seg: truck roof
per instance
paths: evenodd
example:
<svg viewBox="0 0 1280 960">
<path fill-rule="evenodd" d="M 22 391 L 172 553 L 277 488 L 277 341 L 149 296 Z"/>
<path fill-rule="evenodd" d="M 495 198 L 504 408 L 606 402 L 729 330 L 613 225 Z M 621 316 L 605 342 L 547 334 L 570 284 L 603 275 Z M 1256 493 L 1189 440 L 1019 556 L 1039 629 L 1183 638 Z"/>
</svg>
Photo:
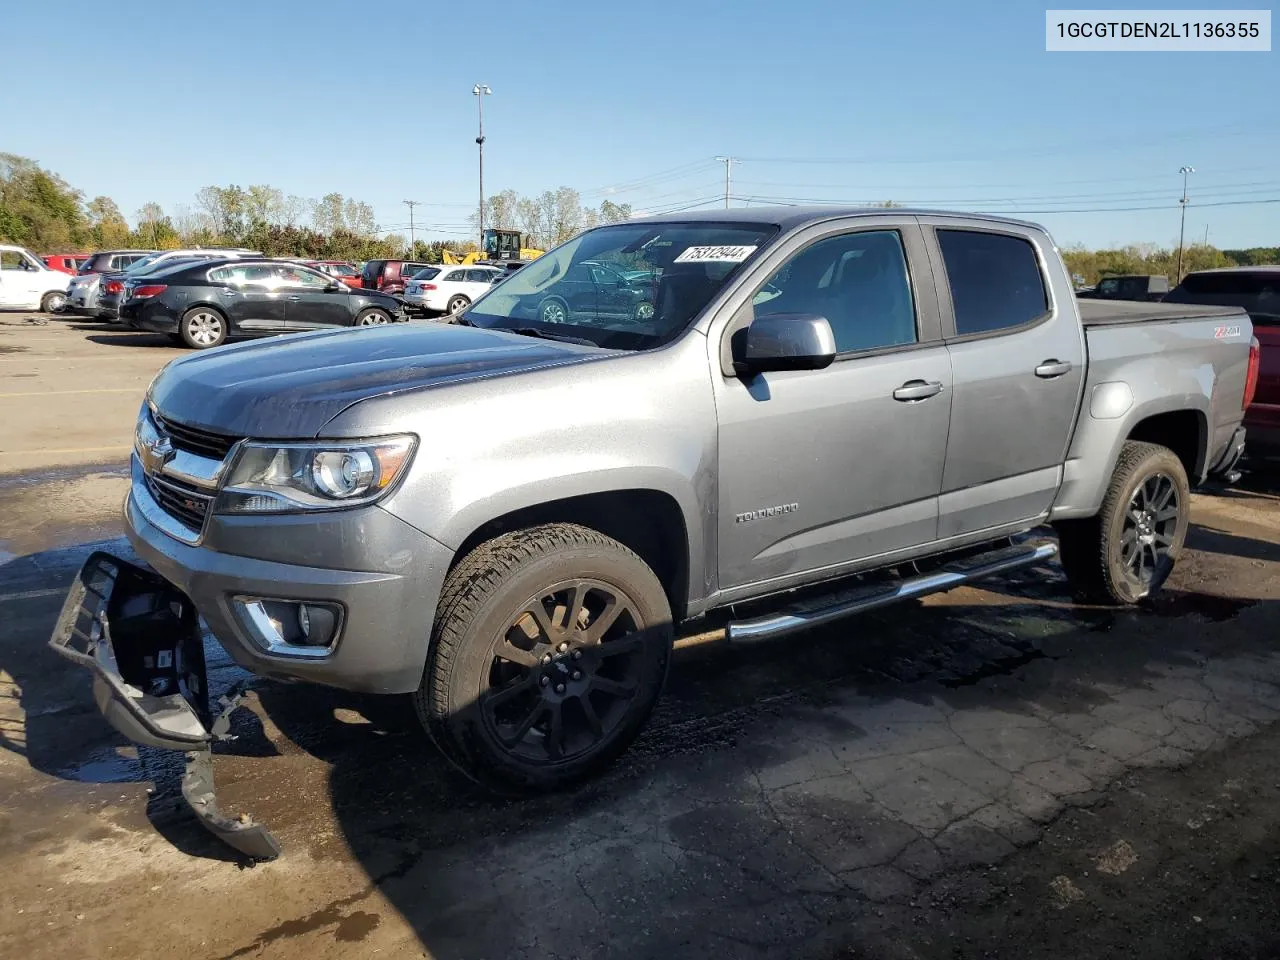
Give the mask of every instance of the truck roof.
<svg viewBox="0 0 1280 960">
<path fill-rule="evenodd" d="M 996 214 L 909 207 L 874 207 L 830 204 L 815 205 L 742 207 L 737 208 L 689 211 L 635 217 L 630 222 L 665 222 L 694 221 L 766 223 L 788 230 L 808 224 L 836 218 L 887 216 L 923 216 L 985 221 L 1032 228 L 1043 232 L 1045 227 L 1036 223 Z"/>
</svg>

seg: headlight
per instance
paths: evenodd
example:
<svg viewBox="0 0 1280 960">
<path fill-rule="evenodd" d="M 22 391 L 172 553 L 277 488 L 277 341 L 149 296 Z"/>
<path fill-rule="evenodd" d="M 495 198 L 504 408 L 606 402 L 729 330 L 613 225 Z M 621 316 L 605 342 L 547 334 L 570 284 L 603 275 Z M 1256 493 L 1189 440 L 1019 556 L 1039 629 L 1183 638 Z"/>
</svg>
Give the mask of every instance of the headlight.
<svg viewBox="0 0 1280 960">
<path fill-rule="evenodd" d="M 348 443 L 319 441 L 304 443 L 247 442 L 242 444 L 227 482 L 213 506 L 216 513 L 273 513 L 315 509 L 331 509 L 370 503 L 385 494 L 402 474 L 412 458 L 416 443 L 411 435 Z"/>
</svg>

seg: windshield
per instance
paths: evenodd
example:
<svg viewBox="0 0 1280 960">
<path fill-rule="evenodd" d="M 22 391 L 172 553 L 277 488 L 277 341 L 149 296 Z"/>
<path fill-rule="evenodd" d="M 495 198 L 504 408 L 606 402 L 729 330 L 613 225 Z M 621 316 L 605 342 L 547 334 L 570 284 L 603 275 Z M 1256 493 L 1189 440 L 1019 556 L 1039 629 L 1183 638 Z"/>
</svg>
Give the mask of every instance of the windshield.
<svg viewBox="0 0 1280 960">
<path fill-rule="evenodd" d="M 619 224 L 594 229 L 574 238 L 506 277 L 465 311 L 465 321 L 477 327 L 504 329 L 532 329 L 542 334 L 584 340 L 603 347 L 636 350 L 659 346 L 678 336 L 726 283 L 779 230 L 775 225 L 746 223 L 673 222 Z"/>
<path fill-rule="evenodd" d="M 128 274 L 137 274 L 145 271 L 161 254 L 149 254 L 125 268 L 122 272 Z"/>
</svg>

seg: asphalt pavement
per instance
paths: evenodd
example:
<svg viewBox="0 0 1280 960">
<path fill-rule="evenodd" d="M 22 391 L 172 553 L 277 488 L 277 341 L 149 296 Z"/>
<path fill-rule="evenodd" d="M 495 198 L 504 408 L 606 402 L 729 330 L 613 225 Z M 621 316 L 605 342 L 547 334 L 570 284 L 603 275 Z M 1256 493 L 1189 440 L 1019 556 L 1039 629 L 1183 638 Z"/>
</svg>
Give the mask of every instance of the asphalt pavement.
<svg viewBox="0 0 1280 960">
<path fill-rule="evenodd" d="M 1054 564 L 755 648 L 729 647 L 713 620 L 683 636 L 665 697 L 641 741 L 605 776 L 572 792 L 527 800 L 497 799 L 462 780 L 426 742 L 406 701 L 258 680 L 216 765 L 223 804 L 267 822 L 286 848 L 281 860 L 248 868 L 198 826 L 178 797 L 179 757 L 126 744 L 96 714 L 87 678 L 44 647 L 70 576 L 95 545 L 129 554 L 119 528 L 124 449 L 145 383 L 177 350 L 91 325 L 55 320 L 40 327 L 0 314 L 0 956 L 27 957 L 428 957 L 432 958 L 743 957 L 1266 957 L 1280 954 L 1280 478 L 1250 473 L 1237 489 L 1197 494 L 1188 551 L 1159 600 L 1136 612 L 1074 606 Z M 242 675 L 210 641 L 211 682 L 222 688 Z"/>
</svg>

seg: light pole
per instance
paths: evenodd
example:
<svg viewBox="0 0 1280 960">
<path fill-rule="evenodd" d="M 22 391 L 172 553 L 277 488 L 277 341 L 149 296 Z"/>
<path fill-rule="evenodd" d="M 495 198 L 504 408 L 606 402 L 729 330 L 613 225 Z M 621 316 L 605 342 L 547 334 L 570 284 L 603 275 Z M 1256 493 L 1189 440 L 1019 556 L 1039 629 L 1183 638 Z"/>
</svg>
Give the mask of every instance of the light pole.
<svg viewBox="0 0 1280 960">
<path fill-rule="evenodd" d="M 484 220 L 485 214 L 484 205 L 485 201 L 483 179 L 483 147 L 485 138 L 483 130 L 483 100 L 484 96 L 493 94 L 491 89 L 488 85 L 476 83 L 473 87 L 473 94 L 477 97 L 479 121 L 479 132 L 476 140 L 479 150 L 479 192 L 480 202 L 479 206 L 480 252 L 484 254 Z"/>
<path fill-rule="evenodd" d="M 1188 175 L 1195 172 L 1193 167 L 1185 165 L 1178 170 L 1184 178 L 1183 193 L 1180 200 L 1181 208 L 1181 220 L 1177 270 L 1177 276 L 1174 282 L 1180 282 L 1182 275 L 1183 253 L 1185 230 L 1185 218 L 1188 201 L 1187 192 L 1187 181 Z"/>
</svg>

